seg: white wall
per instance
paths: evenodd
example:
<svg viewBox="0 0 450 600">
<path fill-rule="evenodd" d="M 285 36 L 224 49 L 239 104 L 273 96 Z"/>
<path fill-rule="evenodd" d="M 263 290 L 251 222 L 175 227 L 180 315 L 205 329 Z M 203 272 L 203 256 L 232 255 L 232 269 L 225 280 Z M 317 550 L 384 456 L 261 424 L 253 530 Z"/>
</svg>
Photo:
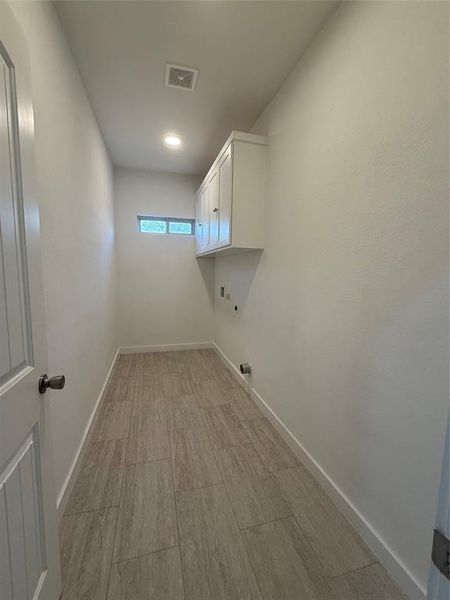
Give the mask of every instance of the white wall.
<svg viewBox="0 0 450 600">
<path fill-rule="evenodd" d="M 119 342 L 121 346 L 140 346 L 208 342 L 212 341 L 213 285 L 213 260 L 203 260 L 197 261 L 195 257 L 194 238 L 190 236 L 147 234 L 138 232 L 137 215 L 150 215 L 195 218 L 195 193 L 202 179 L 195 176 L 150 172 L 118 168 L 115 172 L 115 216 L 118 266 Z"/>
<path fill-rule="evenodd" d="M 216 259 L 216 286 L 225 285 L 232 296 L 231 302 L 217 301 L 215 313 L 216 342 L 235 365 L 247 359 L 253 366 L 252 386 L 347 497 L 423 589 L 426 584 L 448 405 L 448 3 L 423 2 L 344 2 L 252 129 L 269 135 L 269 170 L 266 245 L 261 257 L 253 253 Z M 406 578 L 411 597 L 420 597 L 420 591 Z M 241 311 L 235 315 L 231 307 L 240 303 Z"/>
<path fill-rule="evenodd" d="M 36 134 L 36 156 L 40 210 L 49 361 L 48 374 L 66 374 L 65 391 L 56 393 L 52 402 L 54 447 L 57 490 L 61 493 L 112 360 L 116 346 L 115 337 L 113 193 L 112 169 L 95 119 L 54 10 L 50 2 L 11 2 L 12 7 L 25 33 L 30 49 Z"/>
</svg>

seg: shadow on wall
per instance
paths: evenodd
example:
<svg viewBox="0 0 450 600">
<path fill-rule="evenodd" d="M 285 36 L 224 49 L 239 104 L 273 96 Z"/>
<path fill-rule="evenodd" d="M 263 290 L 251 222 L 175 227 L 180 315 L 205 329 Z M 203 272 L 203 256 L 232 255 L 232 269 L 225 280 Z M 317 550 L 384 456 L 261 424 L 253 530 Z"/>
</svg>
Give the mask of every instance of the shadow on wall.
<svg viewBox="0 0 450 600">
<path fill-rule="evenodd" d="M 216 286 L 216 297 L 219 297 L 219 286 L 225 286 L 225 293 L 231 295 L 231 308 L 238 304 L 240 314 L 244 311 L 253 281 L 261 259 L 263 250 L 253 250 L 239 254 L 226 256 L 216 259 L 216 268 L 215 272 Z"/>
<path fill-rule="evenodd" d="M 214 266 L 215 260 L 211 258 L 197 258 L 196 260 L 204 283 L 207 291 L 210 304 L 212 309 L 214 305 Z"/>
</svg>

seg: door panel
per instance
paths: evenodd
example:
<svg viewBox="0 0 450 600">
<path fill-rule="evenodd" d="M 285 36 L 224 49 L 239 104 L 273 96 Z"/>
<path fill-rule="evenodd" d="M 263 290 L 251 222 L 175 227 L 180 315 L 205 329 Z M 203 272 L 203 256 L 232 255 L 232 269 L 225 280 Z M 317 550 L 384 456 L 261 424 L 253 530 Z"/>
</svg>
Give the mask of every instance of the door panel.
<svg viewBox="0 0 450 600">
<path fill-rule="evenodd" d="M 231 205 L 232 201 L 232 145 L 230 144 L 219 166 L 219 240 L 219 247 L 230 244 Z"/>
<path fill-rule="evenodd" d="M 202 206 L 202 193 L 199 193 L 196 198 L 196 226 L 195 230 L 196 248 L 196 254 L 202 252 L 203 242 L 203 218 L 202 213 L 203 215 Z"/>
<path fill-rule="evenodd" d="M 39 223 L 34 159 L 34 125 L 27 43 L 8 2 L 0 2 L 0 264 L 2 270 L 0 274 L 0 554 L 0 596 L 2 600 L 58 600 L 61 589 L 56 502 L 53 475 L 53 462 L 51 438 L 50 395 L 40 395 L 37 388 L 39 376 L 47 370 L 44 303 L 41 266 Z"/>
<path fill-rule="evenodd" d="M 209 210 L 209 187 L 210 186 L 206 185 L 202 193 L 202 217 L 203 221 L 202 242 L 202 251 L 204 251 L 208 248 L 209 244 L 210 227 Z"/>
<path fill-rule="evenodd" d="M 446 437 L 444 445 L 444 455 L 442 465 L 440 488 L 438 499 L 438 506 L 435 528 L 450 539 L 450 408 L 449 408 Z M 427 596 L 428 600 L 448 600 L 450 597 L 450 580 L 443 575 L 432 562 L 430 570 L 428 590 Z"/>
<path fill-rule="evenodd" d="M 20 232 L 23 227 L 23 222 L 18 204 L 17 181 L 15 154 L 17 148 L 16 133 L 13 126 L 14 115 L 16 111 L 15 100 L 11 86 L 12 78 L 11 66 L 7 66 L 3 56 L 0 59 L 0 154 L 2 158 L 0 162 L 0 246 L 1 252 L 0 271 L 0 384 L 5 382 L 23 366 L 29 362 L 29 349 L 31 345 L 28 322 L 29 310 L 28 298 L 25 293 L 26 287 L 24 279 L 23 251 Z"/>
<path fill-rule="evenodd" d="M 9 549 L 9 571 L 2 579 L 1 598 L 28 598 L 32 599 L 41 579 L 45 577 L 45 564 L 43 558 L 43 551 L 45 547 L 45 541 L 43 537 L 43 525 L 42 496 L 40 492 L 40 482 L 39 455 L 35 453 L 36 436 L 34 431 L 0 475 L 0 527 L 4 535 L 4 543 Z"/>
<path fill-rule="evenodd" d="M 209 190 L 209 208 L 210 206 L 209 214 L 210 218 L 209 231 L 209 248 L 211 249 L 217 246 L 219 235 L 219 211 L 220 207 L 219 202 L 219 179 L 218 170 L 216 170 L 212 176 L 208 186 Z"/>
</svg>

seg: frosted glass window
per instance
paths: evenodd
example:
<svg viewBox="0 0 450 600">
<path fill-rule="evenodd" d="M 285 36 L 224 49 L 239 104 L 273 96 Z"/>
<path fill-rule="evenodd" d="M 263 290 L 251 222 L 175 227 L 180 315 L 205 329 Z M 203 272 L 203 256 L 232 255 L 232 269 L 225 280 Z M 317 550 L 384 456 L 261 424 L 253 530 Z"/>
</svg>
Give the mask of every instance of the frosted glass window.
<svg viewBox="0 0 450 600">
<path fill-rule="evenodd" d="M 192 222 L 179 222 L 169 221 L 169 233 L 176 234 L 188 235 L 192 235 L 193 231 L 192 232 L 193 227 Z"/>
<path fill-rule="evenodd" d="M 167 222 L 163 220 L 144 219 L 140 219 L 140 231 L 144 233 L 167 233 Z"/>
<path fill-rule="evenodd" d="M 171 217 L 147 216 L 138 216 L 139 232 L 144 233 L 171 234 L 180 235 L 194 235 L 194 225 L 195 221 L 192 219 L 187 219 Z"/>
</svg>

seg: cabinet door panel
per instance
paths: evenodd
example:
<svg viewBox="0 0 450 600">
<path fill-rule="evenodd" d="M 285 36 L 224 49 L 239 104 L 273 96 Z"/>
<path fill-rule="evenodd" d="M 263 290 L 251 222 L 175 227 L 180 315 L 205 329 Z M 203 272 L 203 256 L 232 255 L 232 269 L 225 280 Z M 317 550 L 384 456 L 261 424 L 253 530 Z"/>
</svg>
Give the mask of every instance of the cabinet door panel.
<svg viewBox="0 0 450 600">
<path fill-rule="evenodd" d="M 219 239 L 219 175 L 217 169 L 213 174 L 208 186 L 209 188 L 210 223 L 209 228 L 209 247 L 212 248 L 216 247 Z"/>
<path fill-rule="evenodd" d="M 210 228 L 210 219 L 209 196 L 209 185 L 206 185 L 203 190 L 202 195 L 202 224 L 203 222 L 202 231 L 202 251 L 204 251 L 208 248 L 209 244 Z"/>
<path fill-rule="evenodd" d="M 230 144 L 219 166 L 219 237 L 219 246 L 229 245 L 231 241 L 230 237 L 232 190 L 232 147 Z"/>
<path fill-rule="evenodd" d="M 196 250 L 197 255 L 202 251 L 203 243 L 203 222 L 202 199 L 202 193 L 200 192 L 196 198 L 196 219 L 195 228 Z"/>
</svg>

